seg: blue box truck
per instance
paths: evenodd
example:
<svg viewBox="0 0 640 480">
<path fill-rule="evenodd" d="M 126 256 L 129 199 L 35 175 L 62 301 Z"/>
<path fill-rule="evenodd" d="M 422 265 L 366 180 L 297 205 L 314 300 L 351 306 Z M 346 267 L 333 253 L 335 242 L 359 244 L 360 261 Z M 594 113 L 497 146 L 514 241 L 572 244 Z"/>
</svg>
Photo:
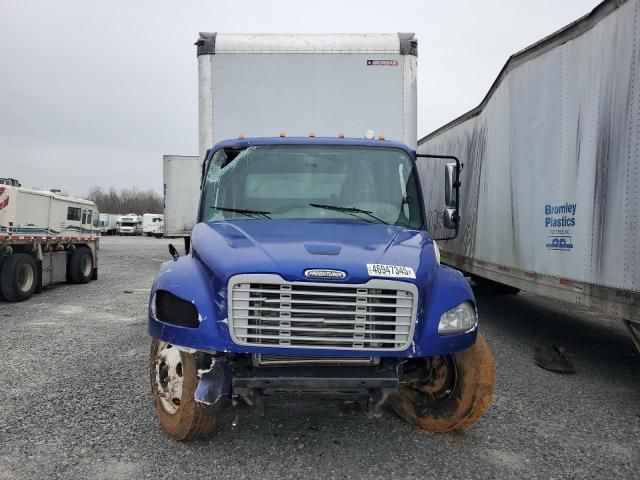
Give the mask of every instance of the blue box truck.
<svg viewBox="0 0 640 480">
<path fill-rule="evenodd" d="M 456 235 L 460 213 L 458 209 L 462 167 L 455 157 L 416 154 L 416 70 L 417 42 L 412 34 L 306 35 L 234 35 L 206 33 L 198 38 L 200 153 L 199 157 L 165 157 L 165 236 L 185 237 L 185 255 L 170 244 L 171 259 L 162 265 L 152 287 L 149 304 L 150 378 L 156 414 L 164 430 L 175 440 L 190 440 L 214 430 L 225 409 L 241 403 L 258 407 L 291 395 L 356 400 L 366 404 L 369 414 L 377 417 L 385 406 L 424 431 L 447 432 L 472 426 L 491 404 L 496 370 L 489 346 L 478 332 L 477 306 L 471 288 L 460 272 L 440 264 L 438 246 L 426 228 L 424 197 L 416 162 L 441 162 L 446 206 L 441 220 Z"/>
</svg>

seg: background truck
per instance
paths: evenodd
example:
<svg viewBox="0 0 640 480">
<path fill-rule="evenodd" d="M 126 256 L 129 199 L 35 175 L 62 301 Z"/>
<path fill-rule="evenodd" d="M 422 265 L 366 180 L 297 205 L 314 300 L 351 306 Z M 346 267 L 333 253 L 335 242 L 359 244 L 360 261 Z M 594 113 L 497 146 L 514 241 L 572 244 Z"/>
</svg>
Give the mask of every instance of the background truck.
<svg viewBox="0 0 640 480">
<path fill-rule="evenodd" d="M 43 286 L 58 282 L 84 283 L 97 278 L 99 237 L 98 212 L 93 202 L 50 191 L 42 191 L 23 188 L 17 181 L 9 182 L 0 183 L 0 294 L 6 301 L 22 301 L 41 291 Z"/>
<path fill-rule="evenodd" d="M 418 151 L 458 155 L 465 168 L 461 195 L 461 236 L 442 244 L 442 261 L 473 276 L 477 282 L 515 293 L 520 289 L 590 307 L 607 315 L 624 320 L 640 349 L 640 118 L 640 58 L 637 47 L 640 36 L 640 0 L 602 2 L 591 13 L 510 58 L 480 105 L 420 140 Z M 427 204 L 431 210 L 429 230 L 446 236 L 439 209 L 443 208 L 440 172 L 432 165 L 424 164 L 419 166 Z"/>
<path fill-rule="evenodd" d="M 164 221 L 164 237 L 189 237 L 195 223 L 195 216 L 198 208 L 201 176 L 202 172 L 201 162 L 198 156 L 172 155 L 163 155 L 163 169 Z"/>
<path fill-rule="evenodd" d="M 154 214 L 146 213 L 142 215 L 142 233 L 147 236 L 154 236 L 158 238 L 162 237 L 164 229 L 164 214 Z"/>
<path fill-rule="evenodd" d="M 117 229 L 118 219 L 120 215 L 115 214 L 99 213 L 99 224 L 100 230 L 102 235 L 114 235 L 117 233 Z"/>
<path fill-rule="evenodd" d="M 232 402 L 258 406 L 281 396 L 316 396 L 363 401 L 371 415 L 379 415 L 384 405 L 428 431 L 447 432 L 472 425 L 490 405 L 495 379 L 493 356 L 485 340 L 478 334 L 476 303 L 469 285 L 460 273 L 440 264 L 438 247 L 425 228 L 424 202 L 415 164 L 421 160 L 416 154 L 416 72 L 417 40 L 410 34 L 310 35 L 250 35 L 202 34 L 198 41 L 200 158 L 165 156 L 165 218 L 171 234 L 191 235 L 183 256 L 170 244 L 171 260 L 163 264 L 154 282 L 149 302 L 150 378 L 156 413 L 164 430 L 175 439 L 188 440 L 213 430 L 220 411 Z M 446 185 L 444 220 L 451 228 L 457 223 L 460 165 L 454 157 L 444 158 L 438 176 Z"/>
<path fill-rule="evenodd" d="M 120 216 L 117 223 L 117 231 L 118 235 L 142 235 L 142 216 L 138 215 L 134 213 L 129 214 Z"/>
</svg>

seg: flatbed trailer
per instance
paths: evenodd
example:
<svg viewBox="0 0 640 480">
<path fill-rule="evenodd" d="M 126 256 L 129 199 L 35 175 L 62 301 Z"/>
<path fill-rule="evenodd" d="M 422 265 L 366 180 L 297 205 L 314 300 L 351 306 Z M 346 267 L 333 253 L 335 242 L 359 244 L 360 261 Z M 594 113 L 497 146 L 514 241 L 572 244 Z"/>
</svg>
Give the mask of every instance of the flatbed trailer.
<svg viewBox="0 0 640 480">
<path fill-rule="evenodd" d="M 99 214 L 94 203 L 86 200 L 74 198 L 56 191 L 43 191 L 23 188 L 16 183 L 0 185 L 0 298 L 9 301 L 23 301 L 42 291 L 43 287 L 57 282 L 83 283 L 97 279 L 99 243 Z"/>
</svg>

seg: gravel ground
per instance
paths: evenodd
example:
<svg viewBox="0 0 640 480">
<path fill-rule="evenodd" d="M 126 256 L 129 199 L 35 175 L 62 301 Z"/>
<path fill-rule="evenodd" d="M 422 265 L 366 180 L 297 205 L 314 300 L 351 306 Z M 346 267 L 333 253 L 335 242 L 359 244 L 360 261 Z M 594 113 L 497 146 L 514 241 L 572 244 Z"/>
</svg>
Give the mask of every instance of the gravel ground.
<svg viewBox="0 0 640 480">
<path fill-rule="evenodd" d="M 217 434 L 207 440 L 186 444 L 175 443 L 163 434 L 154 418 L 148 383 L 148 346 L 145 313 L 149 287 L 161 261 L 168 258 L 165 240 L 109 237 L 102 239 L 99 281 L 80 286 L 58 285 L 22 304 L 0 303 L 2 365 L 0 375 L 4 392 L 0 409 L 0 478 L 186 478 L 191 477 L 242 478 L 514 478 L 640 478 L 640 358 L 623 326 L 582 309 L 522 293 L 516 296 L 479 296 L 482 329 L 494 351 L 497 365 L 497 383 L 493 406 L 477 425 L 461 434 L 423 435 L 388 412 L 381 420 L 369 420 L 361 410 L 344 408 L 270 409 L 264 419 L 251 411 L 242 412 L 235 428 L 228 421 Z M 577 368 L 576 375 L 559 375 L 537 368 L 531 359 L 535 345 L 562 345 Z"/>
</svg>

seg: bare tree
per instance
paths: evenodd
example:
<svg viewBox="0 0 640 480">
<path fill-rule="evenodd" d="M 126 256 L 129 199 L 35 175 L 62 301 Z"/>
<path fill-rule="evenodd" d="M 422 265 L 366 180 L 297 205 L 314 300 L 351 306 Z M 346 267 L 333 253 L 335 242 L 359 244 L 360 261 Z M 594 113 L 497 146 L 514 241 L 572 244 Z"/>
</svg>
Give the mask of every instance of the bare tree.
<svg viewBox="0 0 640 480">
<path fill-rule="evenodd" d="M 90 188 L 86 198 L 96 203 L 98 210 L 102 213 L 122 214 L 131 213 L 143 214 L 144 213 L 160 213 L 163 209 L 163 201 L 161 196 L 152 190 L 141 191 L 134 187 L 130 189 L 122 189 L 118 191 L 113 187 L 106 190 L 99 186 L 95 186 Z"/>
</svg>

